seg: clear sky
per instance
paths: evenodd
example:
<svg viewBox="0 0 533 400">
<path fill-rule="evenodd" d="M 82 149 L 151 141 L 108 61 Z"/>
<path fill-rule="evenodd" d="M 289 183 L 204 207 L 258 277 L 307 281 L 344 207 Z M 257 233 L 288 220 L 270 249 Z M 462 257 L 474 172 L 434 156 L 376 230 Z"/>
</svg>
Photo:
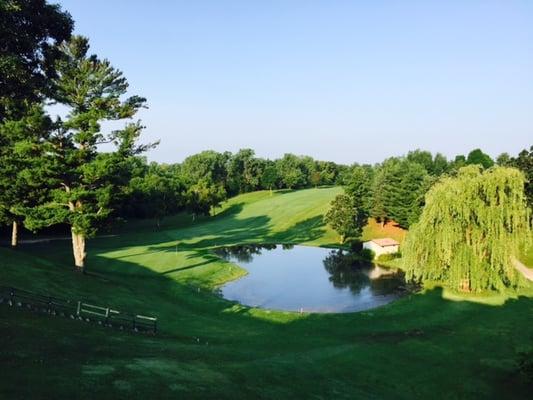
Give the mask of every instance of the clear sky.
<svg viewBox="0 0 533 400">
<path fill-rule="evenodd" d="M 131 93 L 147 97 L 150 108 L 140 114 L 146 129 L 145 140 L 161 139 L 161 146 L 148 154 L 149 159 L 164 162 L 178 162 L 188 155 L 207 149 L 235 151 L 240 148 L 253 148 L 259 156 L 274 158 L 288 152 L 341 162 L 378 162 L 388 156 L 402 154 L 416 147 L 453 156 L 479 146 L 493 156 L 505 151 L 514 154 L 533 143 L 533 1 L 491 0 L 448 1 L 333 1 L 329 0 L 229 1 L 61 0 L 61 4 L 76 20 L 76 32 L 90 37 L 93 51 L 123 70 L 130 83 Z"/>
</svg>

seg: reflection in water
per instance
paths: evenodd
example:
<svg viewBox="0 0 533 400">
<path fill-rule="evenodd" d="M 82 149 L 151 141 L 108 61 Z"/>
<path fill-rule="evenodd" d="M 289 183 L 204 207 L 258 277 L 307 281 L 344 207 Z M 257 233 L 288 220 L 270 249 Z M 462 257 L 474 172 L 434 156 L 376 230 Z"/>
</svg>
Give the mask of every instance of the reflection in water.
<svg viewBox="0 0 533 400">
<path fill-rule="evenodd" d="M 331 276 L 328 278 L 336 288 L 348 288 L 355 294 L 359 293 L 362 289 L 369 288 L 374 295 L 386 295 L 398 289 L 403 282 L 403 274 L 397 270 L 385 268 L 375 265 L 367 261 L 361 261 L 358 255 L 340 250 L 332 250 L 329 254 L 323 261 L 324 266 Z"/>
<path fill-rule="evenodd" d="M 261 249 L 271 250 L 276 248 L 275 244 L 270 245 L 266 244 L 264 245 L 240 245 L 228 247 L 223 247 L 215 249 L 215 253 L 219 256 L 229 261 L 233 258 L 234 259 L 242 263 L 248 263 L 252 262 L 254 255 L 261 255 Z"/>
<path fill-rule="evenodd" d="M 216 254 L 225 259 L 240 264 L 248 271 L 248 275 L 227 284 L 221 288 L 222 295 L 228 299 L 238 301 L 249 306 L 295 311 L 299 310 L 321 312 L 346 312 L 363 310 L 385 304 L 396 299 L 405 293 L 403 275 L 399 271 L 381 267 L 360 259 L 357 255 L 346 251 L 290 245 L 242 245 L 216 249 Z"/>
</svg>

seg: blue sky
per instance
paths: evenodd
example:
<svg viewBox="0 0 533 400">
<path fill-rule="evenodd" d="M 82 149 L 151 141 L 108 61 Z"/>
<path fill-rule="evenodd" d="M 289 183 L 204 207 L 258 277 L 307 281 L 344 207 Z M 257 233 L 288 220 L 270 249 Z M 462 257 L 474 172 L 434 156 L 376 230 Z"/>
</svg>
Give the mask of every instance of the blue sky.
<svg viewBox="0 0 533 400">
<path fill-rule="evenodd" d="M 65 0 L 59 2 L 76 20 L 76 32 L 90 37 L 93 52 L 110 60 L 124 72 L 130 83 L 131 93 L 147 97 L 149 109 L 139 114 L 147 128 L 143 140 L 162 140 L 159 148 L 149 153 L 148 159 L 165 162 L 178 162 L 188 155 L 207 149 L 235 151 L 240 148 L 254 148 L 258 155 L 273 158 L 289 152 L 340 162 L 378 162 L 391 155 L 399 155 L 415 148 L 439 151 L 450 157 L 479 146 L 493 156 L 505 151 L 514 154 L 533 143 L 533 1 L 311 1 L 215 1 Z"/>
</svg>

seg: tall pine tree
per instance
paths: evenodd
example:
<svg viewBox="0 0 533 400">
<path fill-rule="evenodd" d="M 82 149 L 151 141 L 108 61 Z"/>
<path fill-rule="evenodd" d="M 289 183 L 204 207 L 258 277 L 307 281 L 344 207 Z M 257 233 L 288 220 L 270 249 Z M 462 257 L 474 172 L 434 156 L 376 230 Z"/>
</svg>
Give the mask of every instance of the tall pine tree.
<svg viewBox="0 0 533 400">
<path fill-rule="evenodd" d="M 139 122 L 127 122 L 124 128 L 107 133 L 102 133 L 101 126 L 102 121 L 131 119 L 145 103 L 145 99 L 137 96 L 121 99 L 128 89 L 128 83 L 120 71 L 111 66 L 110 62 L 88 54 L 89 45 L 86 38 L 77 36 L 60 46 L 62 56 L 56 67 L 59 77 L 54 81 L 56 98 L 59 102 L 69 108 L 68 116 L 48 142 L 53 146 L 48 161 L 50 168 L 54 172 L 49 179 L 49 186 L 54 188 L 52 200 L 30 211 L 25 223 L 32 229 L 58 223 L 70 224 L 75 266 L 78 271 L 84 271 L 86 255 L 86 238 L 94 235 L 100 222 L 112 213 L 113 197 L 118 191 L 116 187 L 128 184 L 128 172 L 126 160 L 132 156 L 147 150 L 150 146 L 137 146 L 136 142 L 141 132 L 142 128 Z M 105 143 L 113 145 L 114 151 L 106 153 L 98 152 L 98 146 Z"/>
<path fill-rule="evenodd" d="M 394 158 L 390 158 L 382 163 L 379 167 L 375 175 L 372 191 L 372 205 L 371 215 L 379 221 L 384 222 L 388 219 L 393 220 L 406 229 L 411 223 L 416 221 L 423 204 L 420 200 L 429 186 L 430 179 L 426 169 L 418 163 L 410 161 L 406 159 Z"/>
<path fill-rule="evenodd" d="M 42 170 L 39 166 L 31 165 L 42 153 L 42 144 L 38 137 L 49 129 L 49 121 L 42 111 L 40 103 L 51 91 L 50 79 L 56 76 L 53 65 L 58 55 L 54 45 L 70 37 L 73 26 L 73 22 L 69 14 L 61 10 L 60 6 L 48 3 L 44 0 L 1 0 L 0 5 L 0 222 L 12 225 L 12 245 L 17 245 L 18 229 L 22 217 L 21 209 L 32 205 L 40 199 L 42 190 L 38 181 Z M 28 173 L 29 167 L 34 167 L 33 173 Z"/>
</svg>

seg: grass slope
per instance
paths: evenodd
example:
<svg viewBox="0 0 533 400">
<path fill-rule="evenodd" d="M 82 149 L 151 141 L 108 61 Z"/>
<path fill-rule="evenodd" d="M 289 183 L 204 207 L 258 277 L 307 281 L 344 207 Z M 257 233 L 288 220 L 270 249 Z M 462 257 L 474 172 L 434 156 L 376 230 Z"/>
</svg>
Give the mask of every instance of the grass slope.
<svg viewBox="0 0 533 400">
<path fill-rule="evenodd" d="M 164 230 L 154 231 L 147 224 L 139 224 L 115 237 L 90 240 L 88 264 L 92 274 L 80 277 L 72 271 L 69 241 L 60 241 L 23 247 L 15 251 L 0 247 L 0 283 L 92 302 L 138 313 L 155 314 L 161 319 L 161 333 L 155 337 L 146 337 L 0 306 L 0 398 L 85 399 L 207 398 L 226 399 L 253 398 L 277 399 L 288 398 L 526 398 L 530 387 L 516 372 L 516 353 L 533 347 L 533 286 L 509 295 L 492 296 L 482 303 L 444 298 L 442 290 L 437 287 L 370 312 L 338 315 L 300 314 L 253 309 L 225 301 L 211 292 L 216 286 L 243 273 L 243 269 L 215 258 L 208 250 L 213 246 L 246 242 L 283 242 L 328 245 L 336 243 L 337 236 L 322 224 L 322 216 L 332 198 L 341 191 L 336 188 L 274 193 L 258 192 L 236 197 L 225 204 L 216 217 L 194 223 L 182 217 L 171 219 Z M 367 228 L 365 235 L 372 234 L 375 227 Z"/>
</svg>

